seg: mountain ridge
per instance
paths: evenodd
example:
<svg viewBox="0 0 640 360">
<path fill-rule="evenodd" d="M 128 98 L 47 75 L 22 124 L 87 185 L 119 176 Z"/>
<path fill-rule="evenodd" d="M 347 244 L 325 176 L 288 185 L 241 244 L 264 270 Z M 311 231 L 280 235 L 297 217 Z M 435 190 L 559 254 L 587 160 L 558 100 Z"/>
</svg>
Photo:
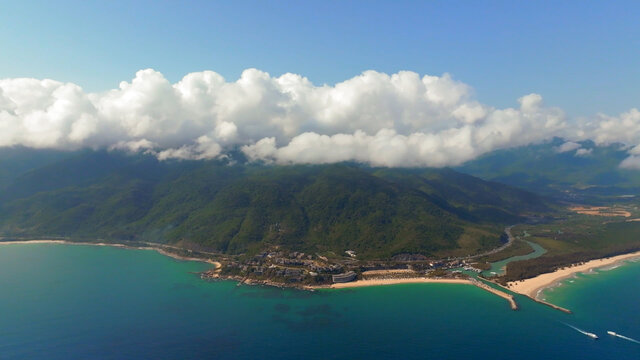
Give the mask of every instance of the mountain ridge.
<svg viewBox="0 0 640 360">
<path fill-rule="evenodd" d="M 337 253 L 352 249 L 367 258 L 389 258 L 400 253 L 416 253 L 435 256 L 452 256 L 465 255 L 499 246 L 503 225 L 551 210 L 551 203 L 535 194 L 479 179 L 447 169 L 382 169 L 349 164 L 272 166 L 249 164 L 230 164 L 224 160 L 208 161 L 159 161 L 152 156 L 86 150 L 24 172 L 2 188 L 0 208 L 0 231 L 6 236 L 29 236 L 48 235 L 82 239 L 135 240 L 174 244 L 232 254 L 253 253 L 275 247 Z"/>
<path fill-rule="evenodd" d="M 607 197 L 614 197 L 637 193 L 640 189 L 640 171 L 620 167 L 620 163 L 629 156 L 627 147 L 621 144 L 614 144 L 598 146 L 590 140 L 569 142 L 559 137 L 546 142 L 491 152 L 455 168 L 458 171 L 487 180 L 491 180 L 571 202 L 589 202 L 598 203 Z M 572 145 L 563 149 L 563 145 Z"/>
</svg>

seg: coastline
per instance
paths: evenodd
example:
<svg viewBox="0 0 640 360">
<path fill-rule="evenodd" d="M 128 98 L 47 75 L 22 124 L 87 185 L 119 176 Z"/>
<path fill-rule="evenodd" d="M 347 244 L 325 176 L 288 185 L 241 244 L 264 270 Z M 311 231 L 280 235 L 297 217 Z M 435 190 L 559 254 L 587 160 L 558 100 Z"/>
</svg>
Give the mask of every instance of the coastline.
<svg viewBox="0 0 640 360">
<path fill-rule="evenodd" d="M 215 270 L 221 268 L 221 263 L 210 259 L 183 256 L 172 253 L 160 247 L 151 245 L 147 247 L 138 247 L 117 243 L 108 243 L 100 242 L 96 243 L 88 242 L 75 242 L 63 240 L 19 240 L 17 241 L 0 241 L 0 246 L 4 245 L 19 244 L 52 244 L 75 245 L 102 246 L 106 246 L 130 249 L 143 250 L 152 250 L 157 252 L 162 255 L 184 261 L 193 261 L 204 262 L 215 266 Z"/>
<path fill-rule="evenodd" d="M 209 258 L 179 255 L 172 252 L 161 244 L 143 243 L 148 246 L 133 246 L 119 243 L 91 242 L 76 242 L 64 240 L 50 240 L 42 239 L 35 240 L 0 241 L 0 246 L 11 244 L 51 244 L 74 245 L 105 246 L 142 250 L 153 250 L 162 255 L 183 261 L 196 261 L 211 264 L 214 268 L 204 273 L 210 273 L 205 279 L 216 279 L 237 281 L 239 286 L 243 284 L 250 285 L 262 285 L 280 287 L 289 287 L 313 291 L 321 289 L 342 289 L 375 286 L 381 286 L 403 284 L 436 283 L 473 285 L 505 299 L 509 302 L 513 310 L 517 310 L 518 306 L 513 296 L 507 292 L 490 286 L 478 280 L 467 278 L 431 278 L 415 276 L 411 277 L 386 277 L 396 275 L 403 275 L 414 271 L 403 269 L 397 269 L 375 270 L 364 272 L 363 275 L 381 275 L 385 277 L 370 279 L 363 279 L 345 283 L 336 283 L 328 285 L 293 285 L 265 280 L 254 280 L 241 277 L 221 277 L 219 274 L 222 264 Z M 544 289 L 551 287 L 563 280 L 574 276 L 578 273 L 588 272 L 594 269 L 620 264 L 624 261 L 640 257 L 640 251 L 611 257 L 591 260 L 585 263 L 574 264 L 550 273 L 541 274 L 533 278 L 507 283 L 505 289 L 528 297 L 538 302 L 568 313 L 571 311 L 546 302 L 539 298 Z M 187 249 L 175 248 L 176 249 L 188 251 Z"/>
<path fill-rule="evenodd" d="M 46 243 L 61 244 L 66 244 L 70 242 L 63 240 L 19 240 L 17 241 L 0 241 L 0 245 L 22 244 L 42 244 Z"/>
<path fill-rule="evenodd" d="M 415 277 L 411 278 L 393 278 L 371 279 L 361 280 L 345 283 L 337 283 L 327 286 L 312 287 L 309 289 L 340 289 L 364 287 L 404 284 L 433 283 L 460 284 L 472 285 L 505 299 L 508 301 L 512 310 L 517 310 L 518 306 L 512 295 L 490 286 L 478 280 L 472 279 L 446 278 L 436 278 Z"/>
<path fill-rule="evenodd" d="M 567 267 L 548 273 L 541 274 L 533 278 L 513 282 L 509 282 L 506 287 L 512 291 L 529 297 L 537 301 L 541 301 L 539 298 L 542 292 L 546 289 L 553 286 L 563 280 L 574 276 L 578 273 L 582 273 L 591 271 L 595 269 L 617 264 L 631 259 L 640 257 L 640 251 L 631 253 L 605 258 L 592 260 L 585 263 L 571 265 Z"/>
<path fill-rule="evenodd" d="M 398 278 L 374 279 L 358 280 L 346 283 L 334 283 L 325 288 L 337 289 L 361 287 L 389 285 L 423 283 L 438 283 L 461 284 L 473 284 L 470 280 L 466 279 L 427 278 L 421 277 L 416 277 L 412 278 Z"/>
</svg>

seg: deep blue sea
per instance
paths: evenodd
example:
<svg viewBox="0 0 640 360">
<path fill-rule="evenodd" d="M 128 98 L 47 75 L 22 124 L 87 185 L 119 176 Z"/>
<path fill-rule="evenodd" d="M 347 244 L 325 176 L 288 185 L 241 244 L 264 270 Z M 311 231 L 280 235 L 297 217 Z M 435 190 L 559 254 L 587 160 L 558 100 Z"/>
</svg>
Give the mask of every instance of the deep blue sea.
<svg viewBox="0 0 640 360">
<path fill-rule="evenodd" d="M 631 338 L 640 339 L 640 262 L 630 263 L 612 270 L 583 275 L 545 293 L 548 300 L 573 310 L 574 314 L 566 314 L 518 296 L 520 310 L 512 311 L 505 300 L 475 287 L 455 284 L 417 284 L 309 292 L 262 287 L 240 286 L 228 281 L 206 282 L 193 273 L 207 268 L 206 264 L 174 260 L 152 251 L 90 246 L 45 244 L 0 245 L 0 359 L 396 359 L 640 359 L 640 344 L 607 335 L 605 330 L 612 330 Z M 599 334 L 596 342 L 566 324 Z"/>
</svg>

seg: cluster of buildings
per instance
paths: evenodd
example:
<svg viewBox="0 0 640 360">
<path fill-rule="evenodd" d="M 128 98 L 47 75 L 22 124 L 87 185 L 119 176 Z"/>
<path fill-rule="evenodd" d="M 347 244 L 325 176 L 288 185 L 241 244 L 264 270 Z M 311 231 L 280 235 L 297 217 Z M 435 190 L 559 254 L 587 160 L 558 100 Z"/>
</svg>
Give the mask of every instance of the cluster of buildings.
<svg viewBox="0 0 640 360">
<path fill-rule="evenodd" d="M 332 259 L 316 254 L 306 254 L 302 252 L 288 252 L 280 250 L 261 253 L 247 260 L 241 261 L 237 260 L 226 262 L 221 270 L 221 275 L 241 279 L 287 284 L 301 284 L 316 285 L 348 282 L 356 280 L 360 272 L 372 270 L 401 269 L 410 269 L 414 271 L 427 273 L 436 270 L 445 270 L 455 268 L 463 268 L 471 271 L 480 272 L 481 270 L 471 267 L 465 260 L 459 259 L 410 261 L 406 262 L 398 261 L 384 262 L 360 261 L 356 259 L 356 252 L 349 250 L 345 251 L 345 256 Z"/>
<path fill-rule="evenodd" d="M 325 256 L 305 254 L 304 252 L 295 252 L 273 251 L 260 253 L 247 261 L 231 261 L 225 264 L 222 271 L 222 275 L 232 276 L 243 278 L 261 280 L 276 280 L 285 283 L 303 283 L 320 284 L 332 282 L 332 276 L 345 272 L 345 266 L 338 262 L 330 262 Z M 355 271 L 353 278 L 355 280 Z"/>
</svg>

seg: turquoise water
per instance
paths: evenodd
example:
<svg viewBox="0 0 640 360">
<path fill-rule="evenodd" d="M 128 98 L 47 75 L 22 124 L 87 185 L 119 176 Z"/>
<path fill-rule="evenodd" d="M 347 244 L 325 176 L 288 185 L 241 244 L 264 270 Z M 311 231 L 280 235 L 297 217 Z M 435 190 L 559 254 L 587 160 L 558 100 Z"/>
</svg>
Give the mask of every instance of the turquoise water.
<svg viewBox="0 0 640 360">
<path fill-rule="evenodd" d="M 497 262 L 491 263 L 491 269 L 481 272 L 485 276 L 503 275 L 507 264 L 514 261 L 518 261 L 530 259 L 538 257 L 546 253 L 546 249 L 539 245 L 539 244 L 524 240 L 528 244 L 529 244 L 534 251 L 528 254 L 524 255 L 520 255 L 511 257 Z"/>
<path fill-rule="evenodd" d="M 190 359 L 201 358 L 224 359 L 358 359 L 362 358 L 379 359 L 401 358 L 410 359 L 493 359 L 637 359 L 640 355 L 640 345 L 619 339 L 608 339 L 603 331 L 610 329 L 639 339 L 640 265 L 634 264 L 583 279 L 557 289 L 547 295 L 575 311 L 571 316 L 517 296 L 521 310 L 510 311 L 507 301 L 472 286 L 449 284 L 422 284 L 308 292 L 262 287 L 237 286 L 230 281 L 204 282 L 194 272 L 207 268 L 205 264 L 178 261 L 150 251 L 105 247 L 32 244 L 0 246 L 0 359 Z M 594 342 L 563 323 L 598 332 L 602 339 Z M 622 287 L 630 279 L 636 283 Z"/>
<path fill-rule="evenodd" d="M 607 344 L 615 344 L 615 353 L 623 355 L 628 351 L 636 355 L 635 359 L 640 359 L 640 344 L 635 343 L 606 335 L 606 331 L 610 330 L 620 334 L 640 341 L 640 261 L 627 261 L 623 266 L 598 269 L 593 272 L 584 274 L 577 274 L 574 278 L 566 279 L 557 287 L 547 289 L 543 294 L 543 298 L 553 303 L 572 309 L 580 309 L 573 314 L 576 322 L 582 324 L 592 330 L 603 334 L 602 336 Z"/>
</svg>

